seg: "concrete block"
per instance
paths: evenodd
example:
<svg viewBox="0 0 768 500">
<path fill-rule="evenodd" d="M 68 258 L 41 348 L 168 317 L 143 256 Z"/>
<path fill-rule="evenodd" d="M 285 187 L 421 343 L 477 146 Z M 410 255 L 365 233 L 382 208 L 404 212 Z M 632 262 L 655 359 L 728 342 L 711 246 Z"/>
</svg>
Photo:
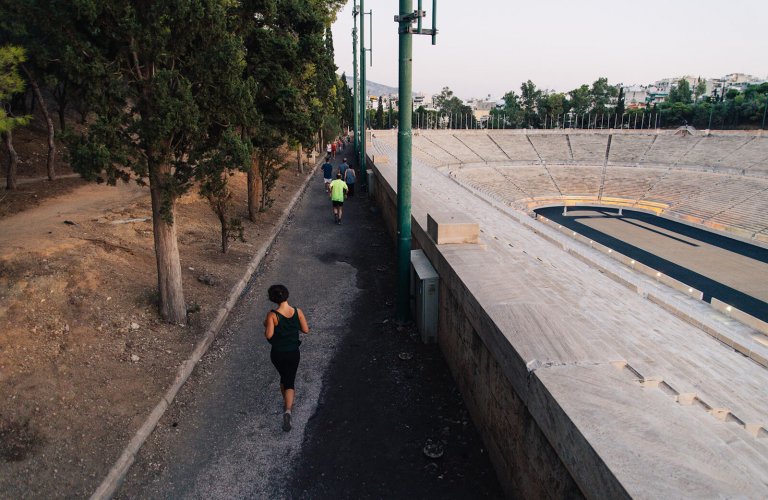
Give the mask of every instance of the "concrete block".
<svg viewBox="0 0 768 500">
<path fill-rule="evenodd" d="M 448 212 L 437 212 L 435 213 L 429 213 L 427 217 L 428 234 L 436 244 L 440 245 L 445 244 L 467 243 L 472 244 L 478 243 L 479 237 L 479 224 L 470 218 L 460 213 Z"/>
<path fill-rule="evenodd" d="M 711 302 L 711 306 L 715 309 L 759 332 L 768 335 L 768 323 L 761 320 L 742 311 L 731 306 L 730 305 L 715 298 L 712 298 Z"/>
<path fill-rule="evenodd" d="M 753 345 L 749 352 L 749 356 L 752 360 L 765 367 L 768 368 L 768 348 L 761 346 L 755 346 Z"/>
</svg>

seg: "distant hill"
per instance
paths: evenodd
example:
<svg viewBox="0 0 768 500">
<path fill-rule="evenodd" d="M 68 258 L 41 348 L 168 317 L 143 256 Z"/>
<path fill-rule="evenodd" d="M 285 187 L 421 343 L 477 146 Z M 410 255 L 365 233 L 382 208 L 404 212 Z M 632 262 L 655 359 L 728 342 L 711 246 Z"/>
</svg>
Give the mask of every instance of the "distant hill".
<svg viewBox="0 0 768 500">
<path fill-rule="evenodd" d="M 398 88 L 389 86 L 366 80 L 366 86 L 367 94 L 371 96 L 383 96 L 391 94 L 398 94 Z M 347 84 L 352 89 L 353 81 L 352 76 L 346 76 Z"/>
</svg>

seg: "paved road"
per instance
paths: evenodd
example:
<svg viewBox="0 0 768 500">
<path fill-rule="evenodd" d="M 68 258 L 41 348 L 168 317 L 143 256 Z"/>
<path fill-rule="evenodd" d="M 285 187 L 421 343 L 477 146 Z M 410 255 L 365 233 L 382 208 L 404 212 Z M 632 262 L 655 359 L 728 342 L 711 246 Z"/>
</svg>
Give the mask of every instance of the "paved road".
<svg viewBox="0 0 768 500">
<path fill-rule="evenodd" d="M 420 345 L 412 328 L 397 328 L 393 321 L 395 268 L 393 243 L 382 222 L 360 193 L 346 204 L 343 225 L 336 226 L 318 172 L 229 323 L 146 444 L 117 498 L 502 498 L 502 494 L 486 454 L 437 347 Z M 298 376 L 293 430 L 287 434 L 280 429 L 282 404 L 261 323 L 269 306 L 266 297 L 267 286 L 280 281 L 292 291 L 290 301 L 304 310 L 312 330 L 302 345 L 302 358 Z M 444 457 L 429 460 L 422 451 L 428 440 L 444 444 Z"/>
<path fill-rule="evenodd" d="M 562 208 L 552 207 L 536 211 L 551 220 L 666 274 L 703 292 L 705 301 L 715 297 L 764 321 L 768 321 L 768 250 L 662 218 L 638 212 L 624 210 L 621 218 L 616 210 L 579 208 L 569 209 L 567 217 L 562 215 Z"/>
</svg>

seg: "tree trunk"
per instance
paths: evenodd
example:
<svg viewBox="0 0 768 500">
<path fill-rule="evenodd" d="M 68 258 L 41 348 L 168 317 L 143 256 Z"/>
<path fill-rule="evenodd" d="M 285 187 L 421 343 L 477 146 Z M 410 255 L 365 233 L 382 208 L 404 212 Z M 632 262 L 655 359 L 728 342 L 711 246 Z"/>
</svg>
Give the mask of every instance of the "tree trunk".
<svg viewBox="0 0 768 500">
<path fill-rule="evenodd" d="M 302 145 L 300 144 L 298 145 L 297 146 L 297 155 L 298 171 L 303 174 L 304 172 L 302 157 Z"/>
<path fill-rule="evenodd" d="M 65 109 L 64 107 L 60 107 L 58 108 L 58 112 L 60 123 L 60 127 L 62 131 L 66 130 L 65 117 Z"/>
<path fill-rule="evenodd" d="M 20 66 L 29 79 L 35 95 L 40 105 L 40 108 L 46 121 L 48 133 L 48 144 L 47 171 L 48 179 L 52 181 L 55 179 L 55 168 L 54 166 L 56 150 L 54 138 L 55 134 L 53 122 L 47 108 L 46 103 L 42 95 L 41 91 L 37 82 L 28 69 L 23 63 Z"/>
<path fill-rule="evenodd" d="M 15 190 L 17 186 L 16 181 L 17 160 L 18 156 L 13 146 L 12 137 L 12 131 L 9 129 L 1 135 L 8 150 L 8 163 L 6 181 L 6 190 Z"/>
<path fill-rule="evenodd" d="M 183 291 L 181 269 L 175 226 L 175 198 L 169 198 L 164 193 L 164 188 L 171 173 L 171 166 L 163 165 L 150 166 L 150 186 L 153 220 L 153 228 L 158 279 L 159 309 L 162 318 L 169 323 L 176 324 L 186 324 L 187 317 Z M 162 210 L 164 202 L 168 204 L 165 217 Z"/>
<path fill-rule="evenodd" d="M 59 118 L 60 124 L 60 128 L 62 132 L 66 130 L 65 115 L 66 109 L 68 102 L 67 91 L 67 87 L 65 83 L 59 83 L 54 90 L 53 95 L 57 105 L 57 111 Z"/>
<path fill-rule="evenodd" d="M 261 185 L 260 206 L 260 210 L 262 211 L 266 211 L 267 207 L 267 202 L 268 194 L 269 194 L 266 188 L 266 186 L 262 179 Z"/>
<path fill-rule="evenodd" d="M 258 171 L 258 162 L 255 156 L 252 159 L 252 164 L 247 173 L 248 195 L 248 210 L 249 218 L 252 222 L 256 221 L 257 214 L 259 210 L 261 193 L 262 189 L 260 175 Z"/>
</svg>

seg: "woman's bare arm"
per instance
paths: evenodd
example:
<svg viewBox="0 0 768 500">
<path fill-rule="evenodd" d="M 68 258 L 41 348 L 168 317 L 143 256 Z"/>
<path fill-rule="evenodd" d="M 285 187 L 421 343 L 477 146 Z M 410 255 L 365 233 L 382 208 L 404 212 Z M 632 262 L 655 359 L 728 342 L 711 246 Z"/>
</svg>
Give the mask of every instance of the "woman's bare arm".
<svg viewBox="0 0 768 500">
<path fill-rule="evenodd" d="M 299 321 L 299 325 L 300 331 L 306 334 L 310 333 L 309 332 L 309 327 L 305 317 L 300 309 L 297 308 L 298 317 Z"/>
<path fill-rule="evenodd" d="M 267 315 L 264 321 L 265 331 L 265 337 L 268 341 L 273 337 L 274 333 L 274 328 L 276 324 L 276 316 L 271 310 Z"/>
</svg>

